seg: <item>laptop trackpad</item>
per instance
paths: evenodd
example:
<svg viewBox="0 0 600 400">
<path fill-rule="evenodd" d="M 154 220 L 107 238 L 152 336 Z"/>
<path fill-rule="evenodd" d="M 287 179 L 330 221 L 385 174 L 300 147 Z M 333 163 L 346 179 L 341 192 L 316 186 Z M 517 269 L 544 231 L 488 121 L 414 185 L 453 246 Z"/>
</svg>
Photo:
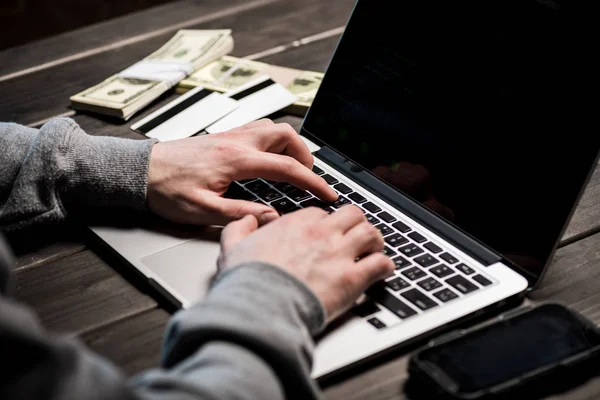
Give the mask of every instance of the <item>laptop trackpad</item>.
<svg viewBox="0 0 600 400">
<path fill-rule="evenodd" d="M 182 301 L 184 307 L 204 298 L 210 285 L 211 281 L 216 273 L 216 262 L 220 249 L 218 242 L 207 240 L 194 239 L 151 255 L 144 257 L 141 261 L 156 277 L 156 282 L 161 285 L 164 289 Z"/>
</svg>

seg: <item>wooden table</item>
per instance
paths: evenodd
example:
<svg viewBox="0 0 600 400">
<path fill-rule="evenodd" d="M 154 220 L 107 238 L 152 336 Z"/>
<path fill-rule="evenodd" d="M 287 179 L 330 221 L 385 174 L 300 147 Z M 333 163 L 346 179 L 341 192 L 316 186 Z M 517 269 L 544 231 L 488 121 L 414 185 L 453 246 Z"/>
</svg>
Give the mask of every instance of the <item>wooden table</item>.
<svg viewBox="0 0 600 400">
<path fill-rule="evenodd" d="M 132 14 L 42 41 L 0 52 L 0 120 L 38 126 L 48 119 L 59 116 L 73 117 L 89 134 L 142 138 L 128 128 L 132 122 L 117 124 L 98 117 L 77 114 L 69 108 L 69 97 L 137 61 L 159 47 L 180 28 L 212 29 L 232 28 L 235 41 L 234 56 L 247 56 L 264 62 L 303 69 L 323 71 L 327 65 L 354 4 L 354 0 L 215 0 L 191 1 L 183 0 Z M 79 337 L 93 349 L 111 360 L 129 374 L 157 365 L 164 326 L 172 311 L 162 306 L 152 291 L 127 273 L 127 269 L 104 253 L 94 250 L 93 242 L 84 239 L 84 229 L 74 224 L 65 226 L 40 227 L 9 235 L 17 257 L 15 270 L 18 298 L 35 308 L 47 328 Z M 531 301 L 561 301 L 598 323 L 600 317 L 600 173 L 596 170 L 565 233 L 550 270 L 540 288 L 530 294 Z M 406 398 L 402 387 L 406 377 L 406 353 L 398 356 L 324 389 L 329 399 L 389 399 Z M 563 399 L 591 399 L 600 397 L 600 379 L 595 379 L 580 387 L 557 397 Z M 301 118 L 282 115 L 275 119 L 300 127 Z M 176 97 L 171 94 L 151 108 L 155 109 Z M 134 121 L 151 110 L 144 110 Z"/>
</svg>

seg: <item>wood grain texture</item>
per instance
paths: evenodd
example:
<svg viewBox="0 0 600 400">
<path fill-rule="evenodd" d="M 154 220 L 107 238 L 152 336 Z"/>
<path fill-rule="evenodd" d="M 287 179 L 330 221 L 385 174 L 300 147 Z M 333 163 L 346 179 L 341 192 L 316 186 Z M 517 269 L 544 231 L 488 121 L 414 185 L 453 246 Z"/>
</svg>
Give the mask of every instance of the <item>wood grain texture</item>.
<svg viewBox="0 0 600 400">
<path fill-rule="evenodd" d="M 69 255 L 82 251 L 85 247 L 81 239 L 74 230 L 72 226 L 66 225 L 57 225 L 53 226 L 47 226 L 33 227 L 16 232 L 9 233 L 6 237 L 15 257 L 15 269 L 29 268 L 53 261 L 56 261 Z"/>
<path fill-rule="evenodd" d="M 600 199 L 600 166 L 596 166 L 595 170 L 589 181 L 585 191 L 582 196 L 568 227 L 563 237 L 563 243 L 569 243 L 598 232 L 600 228 L 600 202 L 597 200 Z"/>
<path fill-rule="evenodd" d="M 221 17 L 229 12 L 237 12 L 239 6 L 250 2 L 242 0 L 184 0 L 172 2 L 94 24 L 23 45 L 0 51 L 0 59 L 12 61 L 0 64 L 0 77 L 37 67 L 46 65 L 55 61 L 73 57 L 82 53 L 86 53 L 125 41 L 129 41 L 133 38 L 152 34 L 157 31 L 173 26 L 180 26 L 187 23 L 192 24 L 197 18 L 202 17 L 209 19 Z"/>
<path fill-rule="evenodd" d="M 75 333 L 89 330 L 123 318 L 155 307 L 156 303 L 152 298 L 144 294 L 109 266 L 99 257 L 90 251 L 86 250 L 68 257 L 33 268 L 20 269 L 16 271 L 16 298 L 31 306 L 38 312 L 45 327 L 53 331 Z"/>
<path fill-rule="evenodd" d="M 79 337 L 94 351 L 110 360 L 127 375 L 133 375 L 144 370 L 158 367 L 160 362 L 160 353 L 164 331 L 170 314 L 159 308 L 154 308 L 117 323 L 109 324 L 95 330 L 83 334 Z"/>
<path fill-rule="evenodd" d="M 0 83 L 0 120 L 26 124 L 68 111 L 70 104 L 68 97 L 98 83 L 143 58 L 164 44 L 174 34 L 170 32 L 130 45 L 65 64 Z M 232 55 L 242 56 L 260 51 L 344 24 L 353 4 L 352 0 L 342 0 L 331 3 L 318 0 L 281 2 L 270 3 L 261 7 L 194 26 L 189 28 L 212 29 L 232 28 L 235 45 Z"/>
</svg>

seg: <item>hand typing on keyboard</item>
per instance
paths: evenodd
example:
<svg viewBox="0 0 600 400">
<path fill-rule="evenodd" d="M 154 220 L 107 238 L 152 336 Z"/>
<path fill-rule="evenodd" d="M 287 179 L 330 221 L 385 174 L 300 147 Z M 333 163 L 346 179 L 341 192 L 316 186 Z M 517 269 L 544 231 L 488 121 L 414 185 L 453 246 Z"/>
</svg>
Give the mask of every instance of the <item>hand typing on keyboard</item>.
<svg viewBox="0 0 600 400">
<path fill-rule="evenodd" d="M 221 252 L 218 263 L 220 271 L 242 264 L 255 261 L 266 262 L 280 267 L 309 287 L 319 299 L 323 305 L 329 320 L 333 319 L 349 307 L 369 286 L 391 274 L 394 270 L 395 266 L 391 259 L 382 253 L 384 242 L 381 233 L 368 222 L 360 208 L 353 206 L 346 206 L 329 215 L 322 209 L 311 207 L 287 214 L 275 221 L 259 229 L 257 221 L 252 215 L 225 226 L 221 238 Z"/>
<path fill-rule="evenodd" d="M 155 144 L 151 153 L 148 180 L 148 207 L 155 213 L 167 219 L 181 223 L 204 224 L 223 224 L 253 214 L 261 225 L 279 217 L 277 211 L 252 196 L 247 197 L 229 198 L 223 196 L 233 181 L 261 177 L 271 180 L 288 182 L 301 190 L 308 190 L 329 203 L 337 199 L 337 194 L 323 179 L 312 172 L 313 158 L 308 148 L 289 124 L 274 124 L 271 120 L 263 119 L 245 125 L 227 132 L 159 143 Z"/>
</svg>

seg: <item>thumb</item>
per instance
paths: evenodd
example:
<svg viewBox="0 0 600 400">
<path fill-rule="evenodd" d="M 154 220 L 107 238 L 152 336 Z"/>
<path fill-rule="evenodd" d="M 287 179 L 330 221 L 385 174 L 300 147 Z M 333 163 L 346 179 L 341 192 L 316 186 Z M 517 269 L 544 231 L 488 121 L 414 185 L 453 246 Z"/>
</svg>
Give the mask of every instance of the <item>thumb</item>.
<svg viewBox="0 0 600 400">
<path fill-rule="evenodd" d="M 279 217 L 279 214 L 272 208 L 266 205 L 259 203 L 243 200 L 225 198 L 215 195 L 207 206 L 207 213 L 213 217 L 215 224 L 226 224 L 232 221 L 240 219 L 247 215 L 253 215 L 261 226 Z"/>
<path fill-rule="evenodd" d="M 352 266 L 353 271 L 351 273 L 355 273 L 358 279 L 355 280 L 361 287 L 354 288 L 360 293 L 364 291 L 373 284 L 380 280 L 382 280 L 391 275 L 395 269 L 395 264 L 389 257 L 380 252 L 375 252 L 363 258 Z"/>
<path fill-rule="evenodd" d="M 221 253 L 225 252 L 256 230 L 258 227 L 258 223 L 255 217 L 251 215 L 248 215 L 243 218 L 230 223 L 223 229 L 221 236 Z"/>
</svg>

